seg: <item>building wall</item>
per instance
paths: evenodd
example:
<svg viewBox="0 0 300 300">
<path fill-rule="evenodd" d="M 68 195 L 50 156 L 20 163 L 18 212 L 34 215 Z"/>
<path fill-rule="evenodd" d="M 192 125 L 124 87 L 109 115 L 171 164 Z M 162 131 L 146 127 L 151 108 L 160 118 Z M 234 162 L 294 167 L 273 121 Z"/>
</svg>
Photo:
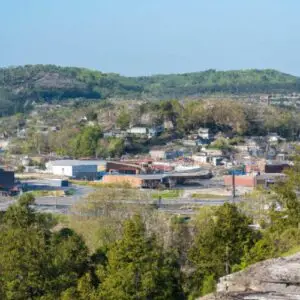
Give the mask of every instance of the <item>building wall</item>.
<svg viewBox="0 0 300 300">
<path fill-rule="evenodd" d="M 206 155 L 193 155 L 192 158 L 194 161 L 202 163 L 207 163 L 208 158 L 207 157 Z"/>
<path fill-rule="evenodd" d="M 151 158 L 156 159 L 164 159 L 165 157 L 165 151 L 161 150 L 151 150 L 149 153 L 151 157 Z"/>
<path fill-rule="evenodd" d="M 92 180 L 96 179 L 97 173 L 97 165 L 73 165 L 75 166 L 69 165 L 63 165 L 59 166 L 52 166 L 52 173 L 55 175 L 73 177 L 77 179 L 85 179 Z"/>
<path fill-rule="evenodd" d="M 54 175 L 68 176 L 71 177 L 73 176 L 73 171 L 72 166 L 66 166 L 62 165 L 60 166 L 52 166 L 50 170 L 51 170 Z"/>
<path fill-rule="evenodd" d="M 128 128 L 128 133 L 137 134 L 146 134 L 148 133 L 148 129 L 143 127 L 133 127 L 129 129 Z"/>
<path fill-rule="evenodd" d="M 77 179 L 84 179 L 91 180 L 95 180 L 97 176 L 97 165 L 75 165 L 77 166 L 73 166 L 73 174 L 72 176 Z"/>
<path fill-rule="evenodd" d="M 291 167 L 287 164 L 278 164 L 274 165 L 270 164 L 266 164 L 265 167 L 265 173 L 281 173 L 286 169 Z"/>
<path fill-rule="evenodd" d="M 102 181 L 103 183 L 114 184 L 123 184 L 127 183 L 131 185 L 132 187 L 137 188 L 141 187 L 143 183 L 143 180 L 140 178 L 133 176 L 127 175 L 129 176 L 123 175 L 104 175 Z"/>
<path fill-rule="evenodd" d="M 4 189 L 8 189 L 13 187 L 15 183 L 15 177 L 14 172 L 8 171 L 2 171 L 1 169 L 0 174 L 0 188 Z"/>
<path fill-rule="evenodd" d="M 113 171 L 117 171 L 123 174 L 125 173 L 136 174 L 140 172 L 141 168 L 140 166 L 136 165 L 119 162 L 107 162 L 106 169 L 109 172 L 115 170 Z"/>
<path fill-rule="evenodd" d="M 240 186 L 247 187 L 254 187 L 256 184 L 256 177 L 254 176 L 240 175 L 242 176 L 235 176 L 235 183 L 236 187 Z M 228 175 L 224 176 L 224 184 L 227 186 L 232 186 L 232 183 L 233 179 L 231 175 Z"/>
</svg>

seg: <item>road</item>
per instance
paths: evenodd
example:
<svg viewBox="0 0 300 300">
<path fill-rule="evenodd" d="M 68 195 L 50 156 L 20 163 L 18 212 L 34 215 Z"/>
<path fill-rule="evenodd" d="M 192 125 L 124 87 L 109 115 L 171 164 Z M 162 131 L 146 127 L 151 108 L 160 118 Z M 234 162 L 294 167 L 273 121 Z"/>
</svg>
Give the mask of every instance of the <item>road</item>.
<svg viewBox="0 0 300 300">
<path fill-rule="evenodd" d="M 34 206 L 37 210 L 48 211 L 60 212 L 64 212 L 81 199 L 85 197 L 92 192 L 94 189 L 90 187 L 84 186 L 72 186 L 72 188 L 75 188 L 76 192 L 73 196 L 58 197 L 50 196 L 40 197 L 36 197 L 35 202 L 35 206 Z M 5 211 L 8 207 L 16 202 L 16 200 L 9 198 L 8 200 L 6 197 L 1 199 L 0 204 L 0 211 Z"/>
<path fill-rule="evenodd" d="M 56 212 L 67 213 L 72 205 L 73 205 L 85 196 L 91 192 L 91 189 L 81 188 L 77 194 L 73 196 L 63 197 L 37 197 L 35 202 L 35 206 L 37 210 L 42 211 L 51 211 Z M 160 201 L 159 208 L 162 211 L 179 213 L 185 211 L 189 212 L 192 210 L 188 207 L 203 206 L 215 206 L 224 204 L 226 202 L 238 202 L 241 200 L 237 199 L 233 200 L 229 198 L 222 199 L 181 199 L 169 199 L 165 200 L 163 199 Z M 134 204 L 144 205 L 155 204 L 159 205 L 157 200 L 150 201 L 136 200 L 118 200 L 117 203 Z M 5 211 L 8 207 L 16 202 L 16 200 L 8 200 L 6 201 L 0 202 L 0 211 Z"/>
<path fill-rule="evenodd" d="M 94 191 L 94 188 L 86 186 L 81 186 L 71 185 L 76 190 L 75 194 L 71 196 L 59 197 L 52 196 L 36 197 L 36 199 L 34 207 L 39 211 L 49 212 L 64 213 L 64 214 L 69 213 L 71 206 L 89 194 Z M 171 213 L 192 214 L 193 212 L 193 207 L 198 206 L 212 206 L 221 205 L 227 202 L 233 202 L 231 197 L 224 196 L 224 198 L 212 199 L 195 199 L 191 198 L 171 199 L 162 199 L 159 204 L 159 210 Z M 158 200 L 118 200 L 118 202 L 128 204 L 133 204 L 145 205 L 154 204 L 158 205 Z M 6 199 L 8 198 L 3 198 L 0 202 L 0 211 L 5 211 L 8 207 L 16 202 L 16 200 Z M 31 181 L 30 184 L 37 184 L 41 185 L 41 181 Z M 233 201 L 238 203 L 240 200 L 238 198 Z M 43 182 L 43 184 L 47 184 L 47 182 Z"/>
</svg>

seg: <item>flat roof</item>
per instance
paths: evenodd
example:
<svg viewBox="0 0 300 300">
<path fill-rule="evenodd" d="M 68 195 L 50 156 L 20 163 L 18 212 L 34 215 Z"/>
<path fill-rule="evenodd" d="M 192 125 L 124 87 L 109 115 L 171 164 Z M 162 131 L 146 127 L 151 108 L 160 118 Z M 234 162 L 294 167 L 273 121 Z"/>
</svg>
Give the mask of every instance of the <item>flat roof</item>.
<svg viewBox="0 0 300 300">
<path fill-rule="evenodd" d="M 140 178 L 144 180 L 160 180 L 166 176 L 166 174 L 139 174 L 135 176 L 139 178 Z"/>
<path fill-rule="evenodd" d="M 54 161 L 50 161 L 47 163 L 51 163 L 52 166 L 71 166 L 88 165 L 105 165 L 106 163 L 106 161 L 102 160 L 56 160 Z"/>
<path fill-rule="evenodd" d="M 199 172 L 175 172 L 156 174 L 111 174 L 106 174 L 109 176 L 127 176 L 139 178 L 143 180 L 160 180 L 163 178 L 169 178 L 167 177 L 174 178 L 182 177 L 187 178 L 193 178 L 195 177 L 207 175 L 209 172 L 210 171 L 201 171 Z"/>
<path fill-rule="evenodd" d="M 267 173 L 265 174 L 257 175 L 256 178 L 261 180 L 262 179 L 272 179 L 281 177 L 282 178 L 286 177 L 288 175 L 286 175 L 282 173 Z"/>
</svg>

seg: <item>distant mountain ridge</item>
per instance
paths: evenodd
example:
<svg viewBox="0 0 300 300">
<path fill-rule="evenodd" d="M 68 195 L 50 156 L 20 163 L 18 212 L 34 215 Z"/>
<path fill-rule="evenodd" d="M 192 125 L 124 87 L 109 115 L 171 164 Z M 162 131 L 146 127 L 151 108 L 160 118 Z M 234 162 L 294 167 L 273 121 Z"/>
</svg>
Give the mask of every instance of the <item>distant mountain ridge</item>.
<svg viewBox="0 0 300 300">
<path fill-rule="evenodd" d="M 271 69 L 259 70 L 255 69 L 230 71 L 222 71 L 210 70 L 199 72 L 179 74 L 127 77 L 112 73 L 104 73 L 83 68 L 69 67 L 63 67 L 52 65 L 27 65 L 18 67 L 0 68 L 0 88 L 2 91 L 2 101 L 3 99 L 3 91 L 11 95 L 11 97 L 20 102 L 31 100 L 38 101 L 60 101 L 66 99 L 82 98 L 91 99 L 122 98 L 153 98 L 158 99 L 177 98 L 217 93 L 236 94 L 266 93 L 279 92 L 287 93 L 300 91 L 300 78 Z"/>
</svg>

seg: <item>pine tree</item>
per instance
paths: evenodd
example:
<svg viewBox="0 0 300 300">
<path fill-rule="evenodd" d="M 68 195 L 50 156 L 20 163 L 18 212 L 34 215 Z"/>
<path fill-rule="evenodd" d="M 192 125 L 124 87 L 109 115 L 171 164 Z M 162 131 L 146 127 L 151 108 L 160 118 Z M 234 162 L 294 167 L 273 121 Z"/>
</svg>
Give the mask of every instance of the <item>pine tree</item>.
<svg viewBox="0 0 300 300">
<path fill-rule="evenodd" d="M 128 300 L 133 299 L 159 299 L 163 300 L 174 299 L 185 299 L 180 288 L 180 272 L 179 267 L 173 258 L 164 254 L 161 248 L 153 237 L 147 237 L 145 228 L 140 216 L 136 216 L 124 223 L 124 234 L 122 239 L 116 242 L 108 252 L 108 260 L 107 267 L 99 270 L 99 276 L 101 281 L 99 295 L 101 299 L 109 300 L 110 299 Z"/>
</svg>

